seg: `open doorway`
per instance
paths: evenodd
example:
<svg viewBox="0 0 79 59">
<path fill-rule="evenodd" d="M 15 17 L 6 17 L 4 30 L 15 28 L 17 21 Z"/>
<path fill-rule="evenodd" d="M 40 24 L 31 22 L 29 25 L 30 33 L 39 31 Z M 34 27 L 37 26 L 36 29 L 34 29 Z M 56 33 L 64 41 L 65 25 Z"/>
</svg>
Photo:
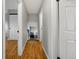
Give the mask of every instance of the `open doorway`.
<svg viewBox="0 0 79 59">
<path fill-rule="evenodd" d="M 28 11 L 29 7 L 29 6 L 26 5 L 25 4 L 24 1 L 23 1 L 19 3 L 19 1 L 15 0 L 10 0 L 12 1 L 7 0 L 6 0 L 5 4 L 6 2 L 5 8 L 6 6 L 5 10 L 6 8 L 5 12 L 6 10 L 5 17 L 5 22 L 4 20 L 5 25 L 3 26 L 7 26 L 5 28 L 5 50 L 4 55 L 5 53 L 5 59 L 16 59 L 23 58 L 21 59 L 29 58 L 33 59 L 32 58 L 36 59 L 34 58 L 38 59 L 38 58 L 42 59 L 46 59 L 48 58 L 47 53 L 45 50 L 44 46 L 43 48 L 42 37 L 41 39 L 42 35 L 40 34 L 42 34 L 42 30 L 40 30 L 42 26 L 43 26 L 41 22 L 43 21 L 42 17 L 41 17 L 39 9 L 42 10 L 39 8 L 42 8 L 43 1 L 42 0 L 38 2 L 40 2 L 35 8 L 34 2 L 33 1 L 30 3 L 33 3 L 31 6 L 32 6 L 31 8 L 33 9 L 29 10 Z M 26 7 L 26 6 L 27 6 L 27 10 Z"/>
<path fill-rule="evenodd" d="M 76 37 L 75 32 L 76 32 L 75 29 L 75 1 L 71 2 L 73 1 L 66 1 L 66 2 L 61 0 L 59 4 L 59 1 L 57 0 L 58 1 L 54 0 L 5 0 L 7 1 L 3 0 L 5 1 L 4 6 L 5 4 L 4 11 L 3 16 L 4 14 L 3 23 L 3 43 L 4 41 L 3 46 L 4 44 L 3 50 L 4 48 L 3 53 L 4 59 L 58 59 L 56 58 L 61 59 L 59 58 L 64 59 L 74 59 L 76 58 L 75 49 L 76 45 L 75 47 L 76 42 L 75 35 Z"/>
<path fill-rule="evenodd" d="M 17 10 L 13 9 L 12 10 L 8 10 L 7 17 L 7 19 L 6 24 L 7 22 L 6 27 L 6 39 L 9 40 L 18 40 L 18 35 L 19 31 L 18 24 L 18 15 Z"/>
</svg>

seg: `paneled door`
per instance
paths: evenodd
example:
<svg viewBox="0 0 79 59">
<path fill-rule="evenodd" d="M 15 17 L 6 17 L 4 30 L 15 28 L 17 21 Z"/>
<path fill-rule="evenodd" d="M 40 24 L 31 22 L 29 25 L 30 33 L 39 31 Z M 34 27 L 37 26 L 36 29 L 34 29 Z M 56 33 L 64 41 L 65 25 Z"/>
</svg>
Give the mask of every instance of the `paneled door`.
<svg viewBox="0 0 79 59">
<path fill-rule="evenodd" d="M 9 18 L 9 36 L 10 40 L 18 40 L 18 34 L 19 36 L 18 31 L 18 16 L 16 15 L 10 15 Z"/>
<path fill-rule="evenodd" d="M 59 3 L 59 32 L 60 46 L 60 58 L 63 59 L 76 59 L 76 1 L 74 0 L 60 0 Z"/>
</svg>

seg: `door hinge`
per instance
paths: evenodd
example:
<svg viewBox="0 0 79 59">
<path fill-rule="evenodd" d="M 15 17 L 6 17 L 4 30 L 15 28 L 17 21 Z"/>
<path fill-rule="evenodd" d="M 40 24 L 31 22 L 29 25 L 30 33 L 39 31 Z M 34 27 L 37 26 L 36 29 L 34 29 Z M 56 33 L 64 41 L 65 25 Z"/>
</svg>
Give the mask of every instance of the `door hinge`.
<svg viewBox="0 0 79 59">
<path fill-rule="evenodd" d="M 61 0 L 56 0 L 58 2 Z"/>
<path fill-rule="evenodd" d="M 60 57 L 57 57 L 57 59 L 60 59 Z"/>
</svg>

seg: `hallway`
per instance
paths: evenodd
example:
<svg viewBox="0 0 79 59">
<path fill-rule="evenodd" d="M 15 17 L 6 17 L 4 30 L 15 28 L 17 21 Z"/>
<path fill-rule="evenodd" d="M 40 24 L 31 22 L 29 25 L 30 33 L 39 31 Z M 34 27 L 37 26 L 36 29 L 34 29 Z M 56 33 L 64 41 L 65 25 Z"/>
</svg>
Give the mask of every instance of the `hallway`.
<svg viewBox="0 0 79 59">
<path fill-rule="evenodd" d="M 29 39 L 31 40 L 27 40 L 24 50 L 22 56 L 18 56 L 18 50 L 17 52 L 18 48 L 17 45 L 17 41 L 15 40 L 7 40 L 6 43 L 6 59 L 47 59 L 47 57 L 43 49 L 42 44 L 39 40 L 33 39 Z"/>
</svg>

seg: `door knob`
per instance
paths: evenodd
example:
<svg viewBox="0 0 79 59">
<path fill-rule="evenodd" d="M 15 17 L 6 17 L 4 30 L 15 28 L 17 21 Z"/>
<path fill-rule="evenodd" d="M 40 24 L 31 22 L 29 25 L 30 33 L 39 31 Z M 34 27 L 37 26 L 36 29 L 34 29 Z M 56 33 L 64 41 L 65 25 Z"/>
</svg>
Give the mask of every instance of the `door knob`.
<svg viewBox="0 0 79 59">
<path fill-rule="evenodd" d="M 16 31 L 19 33 L 19 30 Z"/>
</svg>

